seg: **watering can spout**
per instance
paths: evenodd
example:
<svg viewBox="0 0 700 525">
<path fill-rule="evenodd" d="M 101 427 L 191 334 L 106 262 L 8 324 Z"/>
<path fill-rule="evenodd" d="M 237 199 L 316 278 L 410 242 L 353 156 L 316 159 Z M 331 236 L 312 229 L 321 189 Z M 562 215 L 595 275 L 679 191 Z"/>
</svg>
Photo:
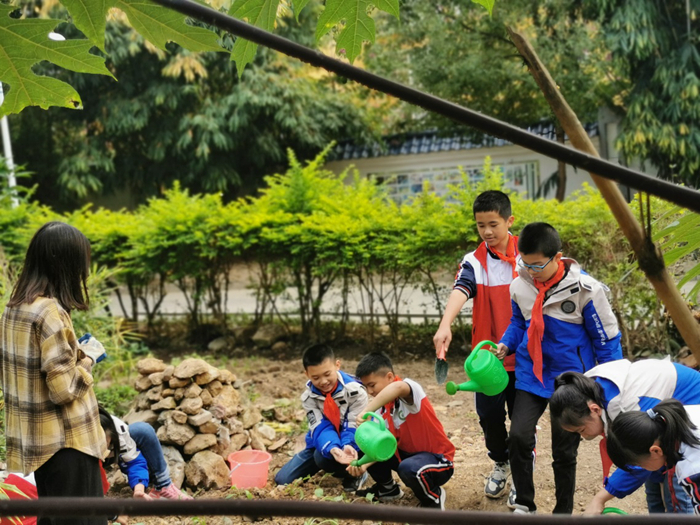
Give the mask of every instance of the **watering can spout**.
<svg viewBox="0 0 700 525">
<path fill-rule="evenodd" d="M 373 461 L 373 458 L 368 455 L 364 455 L 363 457 L 358 460 L 353 460 L 351 463 L 352 466 L 357 467 L 361 466 L 365 464 Z"/>
<path fill-rule="evenodd" d="M 459 384 L 453 382 L 449 382 L 446 386 L 446 390 L 449 395 L 454 395 L 457 391 L 461 391 L 482 392 L 483 388 L 476 382 L 472 380 Z"/>
</svg>

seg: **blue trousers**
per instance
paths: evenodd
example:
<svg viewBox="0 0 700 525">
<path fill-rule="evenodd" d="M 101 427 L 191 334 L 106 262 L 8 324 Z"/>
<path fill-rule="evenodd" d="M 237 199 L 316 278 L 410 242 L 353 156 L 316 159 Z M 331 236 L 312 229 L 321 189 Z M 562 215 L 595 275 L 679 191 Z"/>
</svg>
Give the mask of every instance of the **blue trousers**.
<svg viewBox="0 0 700 525">
<path fill-rule="evenodd" d="M 147 462 L 151 483 L 158 489 L 164 488 L 171 484 L 171 480 L 168 465 L 164 457 L 160 442 L 153 427 L 146 423 L 140 422 L 129 425 L 129 433 Z"/>
<path fill-rule="evenodd" d="M 284 485 L 292 483 L 296 479 L 303 478 L 313 475 L 321 470 L 340 478 L 352 478 L 346 471 L 347 465 L 339 463 L 334 458 L 326 458 L 317 450 L 313 448 L 307 448 L 296 454 L 289 462 L 288 461 L 275 476 L 275 482 L 279 485 Z"/>
<path fill-rule="evenodd" d="M 693 503 L 689 495 L 681 485 L 679 484 L 675 474 L 671 474 L 673 486 L 677 503 L 677 507 L 674 509 L 673 499 L 669 487 L 669 473 L 664 473 L 662 481 L 655 473 L 645 484 L 645 489 L 647 501 L 647 505 L 649 513 L 666 513 L 695 514 Z"/>
<path fill-rule="evenodd" d="M 438 488 L 446 483 L 452 476 L 454 472 L 453 463 L 441 455 L 427 452 L 416 453 L 412 455 L 399 450 L 401 461 L 395 456 L 384 462 L 375 463 L 367 469 L 375 482 L 386 485 L 392 482 L 392 471 L 396 471 L 403 483 L 411 489 L 419 500 L 423 503 L 433 504 L 439 501 L 439 493 Z"/>
</svg>

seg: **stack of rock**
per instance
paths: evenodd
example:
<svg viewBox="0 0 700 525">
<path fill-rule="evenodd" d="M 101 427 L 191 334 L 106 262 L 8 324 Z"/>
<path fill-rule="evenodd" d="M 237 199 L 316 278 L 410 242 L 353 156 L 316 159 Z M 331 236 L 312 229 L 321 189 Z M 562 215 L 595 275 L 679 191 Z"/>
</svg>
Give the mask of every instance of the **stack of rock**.
<svg viewBox="0 0 700 525">
<path fill-rule="evenodd" d="M 147 357 L 137 364 L 139 376 L 134 385 L 138 393 L 133 410 L 123 419 L 128 423 L 139 421 L 147 422 L 155 427 L 171 471 L 171 476 L 176 485 L 182 486 L 183 482 L 194 488 L 223 488 L 230 485 L 228 464 L 224 461 L 230 453 L 247 447 L 264 450 L 268 447 L 275 448 L 275 429 L 260 422 L 264 419 L 261 412 L 239 393 L 240 383 L 232 372 L 214 367 L 200 359 L 186 359 L 176 366 L 166 364 L 161 360 Z"/>
</svg>

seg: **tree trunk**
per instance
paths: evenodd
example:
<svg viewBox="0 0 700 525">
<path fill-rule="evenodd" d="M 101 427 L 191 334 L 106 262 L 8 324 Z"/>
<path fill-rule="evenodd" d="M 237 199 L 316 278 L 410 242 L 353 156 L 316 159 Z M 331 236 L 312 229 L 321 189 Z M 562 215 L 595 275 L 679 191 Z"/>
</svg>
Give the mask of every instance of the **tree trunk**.
<svg viewBox="0 0 700 525">
<path fill-rule="evenodd" d="M 567 181 L 566 172 L 566 163 L 560 160 L 558 162 L 557 175 L 558 183 L 555 197 L 560 203 L 564 200 L 566 192 L 566 185 Z M 556 141 L 562 144 L 565 144 L 565 132 L 561 124 L 557 123 L 555 125 Z"/>
<path fill-rule="evenodd" d="M 695 319 L 671 277 L 666 270 L 660 249 L 653 243 L 635 217 L 615 182 L 590 173 L 592 178 L 608 205 L 637 257 L 639 266 L 645 273 L 694 356 L 700 363 L 700 325 Z M 511 38 L 519 52 L 526 62 L 532 75 L 574 147 L 591 155 L 599 155 L 576 115 L 569 106 L 547 70 L 530 44 L 524 36 L 508 28 Z"/>
</svg>

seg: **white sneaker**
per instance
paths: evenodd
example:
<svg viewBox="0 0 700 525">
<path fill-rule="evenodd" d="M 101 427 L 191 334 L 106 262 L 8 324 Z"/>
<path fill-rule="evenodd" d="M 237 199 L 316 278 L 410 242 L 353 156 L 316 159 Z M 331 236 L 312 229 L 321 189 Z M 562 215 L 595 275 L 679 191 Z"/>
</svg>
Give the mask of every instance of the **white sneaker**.
<svg viewBox="0 0 700 525">
<path fill-rule="evenodd" d="M 513 514 L 524 515 L 532 514 L 530 515 L 532 515 L 536 514 L 536 510 L 530 510 L 526 507 L 524 505 L 520 505 L 516 504 L 516 508 L 514 509 Z"/>
<path fill-rule="evenodd" d="M 510 475 L 510 467 L 509 462 L 495 462 L 492 472 L 487 476 L 484 492 L 487 497 L 495 499 L 501 497 L 506 493 L 507 487 L 507 480 Z"/>
<path fill-rule="evenodd" d="M 510 492 L 509 493 L 507 501 L 507 507 L 511 509 L 516 509 L 516 490 L 514 484 L 511 482 Z"/>
</svg>

